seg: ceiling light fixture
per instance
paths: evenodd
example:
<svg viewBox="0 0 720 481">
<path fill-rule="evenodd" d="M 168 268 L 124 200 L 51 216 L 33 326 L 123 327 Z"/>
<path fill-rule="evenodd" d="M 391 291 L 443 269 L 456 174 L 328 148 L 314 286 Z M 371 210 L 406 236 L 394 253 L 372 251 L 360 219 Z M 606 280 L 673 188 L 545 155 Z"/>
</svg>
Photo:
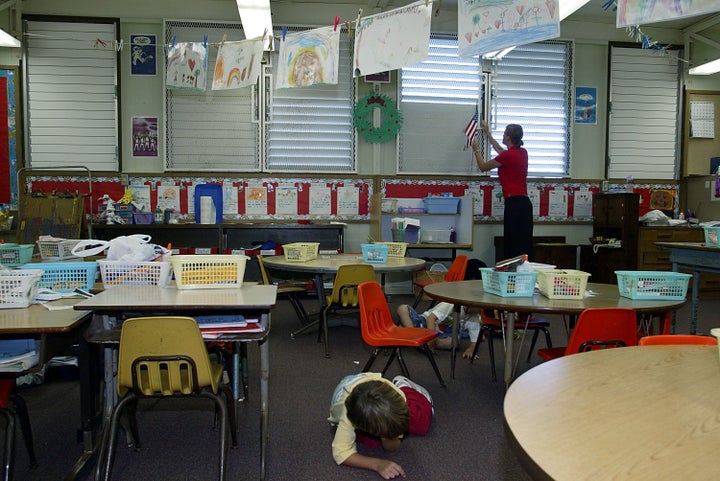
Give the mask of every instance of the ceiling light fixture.
<svg viewBox="0 0 720 481">
<path fill-rule="evenodd" d="M 690 68 L 688 73 L 691 75 L 709 75 L 714 74 L 720 72 L 720 59 L 715 59 Z"/>
<path fill-rule="evenodd" d="M 6 32 L 0 28 L 0 47 L 12 47 L 17 48 L 21 47 L 21 42 L 17 39 Z"/>
<path fill-rule="evenodd" d="M 272 50 L 273 45 L 272 41 L 273 29 L 270 5 L 270 0 L 236 0 L 237 5 L 246 39 L 252 39 L 265 36 L 264 50 Z"/>
</svg>

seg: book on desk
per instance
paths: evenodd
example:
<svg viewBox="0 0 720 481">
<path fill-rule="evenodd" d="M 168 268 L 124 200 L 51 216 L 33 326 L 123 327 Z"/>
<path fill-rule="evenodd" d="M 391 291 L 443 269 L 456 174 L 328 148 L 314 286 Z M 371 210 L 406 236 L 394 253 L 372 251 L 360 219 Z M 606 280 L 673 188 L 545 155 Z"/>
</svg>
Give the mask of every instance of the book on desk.
<svg viewBox="0 0 720 481">
<path fill-rule="evenodd" d="M 264 332 L 264 329 L 258 319 L 248 319 L 241 315 L 218 315 L 214 316 L 196 316 L 195 318 L 204 339 L 216 339 L 222 337 L 223 334 L 230 334 Z"/>
</svg>

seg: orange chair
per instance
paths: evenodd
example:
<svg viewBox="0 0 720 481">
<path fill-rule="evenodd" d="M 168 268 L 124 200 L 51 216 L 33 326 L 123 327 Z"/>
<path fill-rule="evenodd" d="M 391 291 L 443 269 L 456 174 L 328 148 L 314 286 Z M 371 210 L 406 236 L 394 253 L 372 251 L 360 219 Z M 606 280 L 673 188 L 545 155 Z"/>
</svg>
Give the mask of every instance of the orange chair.
<svg viewBox="0 0 720 481">
<path fill-rule="evenodd" d="M 465 255 L 458 255 L 454 259 L 443 280 L 443 282 L 461 281 L 465 279 L 466 270 L 469 258 Z M 422 299 L 425 287 L 435 283 L 435 281 L 429 280 L 417 280 L 413 282 L 415 287 L 419 288 L 419 291 L 413 305 L 415 309 Z"/>
<path fill-rule="evenodd" d="M 716 338 L 708 336 L 696 335 L 668 334 L 663 334 L 659 335 L 655 335 L 642 337 L 638 342 L 638 346 L 661 345 L 676 345 L 680 344 L 697 345 L 712 345 L 716 346 L 718 343 Z"/>
<path fill-rule="evenodd" d="M 487 339 L 492 377 L 493 382 L 497 380 L 494 352 L 494 346 L 493 339 L 495 335 L 502 336 L 507 326 L 504 318 L 498 319 L 495 311 L 490 309 L 481 309 L 480 314 L 482 323 L 479 335 L 471 359 L 471 363 L 475 358 L 484 333 L 487 335 Z M 529 363 L 540 333 L 544 333 L 547 348 L 552 348 L 552 342 L 549 330 L 549 322 L 543 319 L 533 317 L 527 314 L 520 314 L 515 324 L 515 330 L 529 330 L 533 331 L 533 336 L 528 354 L 527 361 Z M 507 335 L 513 335 L 512 332 Z"/>
<path fill-rule="evenodd" d="M 1 472 L 3 481 L 11 480 L 14 461 L 14 448 L 16 415 L 19 420 L 30 462 L 31 467 L 37 466 L 37 461 L 35 456 L 32 432 L 27 408 L 24 399 L 15 392 L 16 382 L 16 377 L 10 377 L 6 378 L 0 378 L 0 414 L 6 418 L 6 430 L 3 457 L 3 462 Z"/>
<path fill-rule="evenodd" d="M 629 346 L 637 345 L 637 323 L 635 310 L 627 308 L 588 308 L 581 313 L 572 332 L 567 346 L 539 349 L 538 354 L 543 360 L 547 361 L 567 355 L 603 348 Z"/>
<path fill-rule="evenodd" d="M 383 376 L 391 363 L 397 358 L 404 376 L 411 378 L 401 350 L 404 347 L 414 347 L 420 349 L 428 358 L 442 387 L 445 387 L 445 383 L 435 361 L 433 352 L 427 344 L 438 336 L 438 332 L 433 329 L 397 326 L 394 322 L 385 296 L 379 283 L 373 281 L 361 283 L 358 287 L 361 332 L 364 342 L 374 348 L 373 352 L 363 368 L 363 372 L 369 371 L 378 355 L 386 349 L 393 349 L 382 372 Z"/>
</svg>

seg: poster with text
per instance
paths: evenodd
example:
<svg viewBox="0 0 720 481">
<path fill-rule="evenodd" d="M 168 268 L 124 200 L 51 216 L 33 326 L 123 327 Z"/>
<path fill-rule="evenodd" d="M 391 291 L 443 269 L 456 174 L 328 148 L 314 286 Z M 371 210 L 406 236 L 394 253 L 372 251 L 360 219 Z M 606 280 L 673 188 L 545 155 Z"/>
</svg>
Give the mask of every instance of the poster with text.
<svg viewBox="0 0 720 481">
<path fill-rule="evenodd" d="M 297 215 L 298 209 L 298 194 L 296 186 L 292 184 L 285 185 L 279 184 L 276 189 L 276 197 L 275 206 L 276 214 L 281 215 Z"/>
<path fill-rule="evenodd" d="M 256 39 L 234 42 L 223 42 L 219 47 L 213 75 L 212 90 L 222 90 L 242 88 L 256 84 L 260 73 L 263 53 L 263 39 Z"/>
<path fill-rule="evenodd" d="M 332 27 L 325 27 L 296 33 L 287 33 L 284 40 L 280 41 L 278 71 L 276 81 L 276 88 L 305 87 L 318 84 L 338 84 L 338 74 L 340 30 Z"/>
<path fill-rule="evenodd" d="M 166 87 L 170 89 L 184 89 L 201 91 L 205 91 L 206 87 L 207 57 L 207 48 L 203 43 L 191 42 L 185 42 L 173 45 L 168 51 L 166 73 Z"/>
<path fill-rule="evenodd" d="M 155 76 L 157 73 L 157 56 L 156 52 L 157 48 L 155 35 L 130 35 L 130 47 L 131 75 L 138 75 Z"/>
</svg>

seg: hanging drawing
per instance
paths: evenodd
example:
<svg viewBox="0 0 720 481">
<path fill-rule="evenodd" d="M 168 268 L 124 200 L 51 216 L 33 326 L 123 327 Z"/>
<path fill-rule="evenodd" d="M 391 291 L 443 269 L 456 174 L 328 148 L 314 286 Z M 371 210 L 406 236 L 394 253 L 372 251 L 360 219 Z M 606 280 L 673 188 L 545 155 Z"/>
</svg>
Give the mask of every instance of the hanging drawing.
<svg viewBox="0 0 720 481">
<path fill-rule="evenodd" d="M 338 84 L 338 74 L 340 30 L 331 26 L 297 33 L 287 33 L 280 42 L 278 71 L 276 81 L 276 88 L 306 87 L 318 84 Z"/>
<path fill-rule="evenodd" d="M 172 45 L 168 51 L 166 73 L 166 87 L 172 89 L 185 89 L 201 91 L 206 91 L 207 52 L 207 48 L 204 43 L 194 42 L 185 42 Z"/>
<path fill-rule="evenodd" d="M 472 0 L 459 2 L 458 23 L 458 52 L 460 57 L 470 57 L 500 50 L 510 47 L 558 37 L 560 33 L 558 0 L 546 0 L 541 3 L 528 0 Z"/>
<path fill-rule="evenodd" d="M 157 74 L 156 35 L 140 35 L 130 34 L 130 45 L 131 75 L 142 75 L 153 76 Z"/>
<path fill-rule="evenodd" d="M 222 90 L 243 88 L 256 84 L 260 73 L 263 53 L 263 38 L 233 42 L 223 42 L 219 47 L 213 75 L 212 90 Z"/>
<path fill-rule="evenodd" d="M 132 117 L 132 157 L 158 157 L 158 117 L 148 117 L 140 116 L 138 117 Z"/>
<path fill-rule="evenodd" d="M 643 25 L 663 21 L 691 17 L 720 11 L 720 5 L 717 0 L 667 0 L 663 1 L 645 0 L 617 0 L 617 11 L 616 24 L 617 28 Z"/>
<path fill-rule="evenodd" d="M 427 58 L 429 49 L 432 2 L 421 0 L 404 7 L 361 18 L 356 26 L 354 48 L 354 61 L 353 68 L 355 77 L 393 70 L 419 63 Z"/>
<path fill-rule="evenodd" d="M 397 109 L 393 101 L 387 96 L 380 94 L 371 94 L 358 101 L 354 109 L 353 117 L 355 127 L 360 135 L 368 142 L 375 143 L 382 143 L 395 138 L 402 125 L 402 115 Z M 380 124 L 376 127 L 373 122 L 374 112 L 377 108 L 380 112 L 381 120 Z"/>
</svg>

